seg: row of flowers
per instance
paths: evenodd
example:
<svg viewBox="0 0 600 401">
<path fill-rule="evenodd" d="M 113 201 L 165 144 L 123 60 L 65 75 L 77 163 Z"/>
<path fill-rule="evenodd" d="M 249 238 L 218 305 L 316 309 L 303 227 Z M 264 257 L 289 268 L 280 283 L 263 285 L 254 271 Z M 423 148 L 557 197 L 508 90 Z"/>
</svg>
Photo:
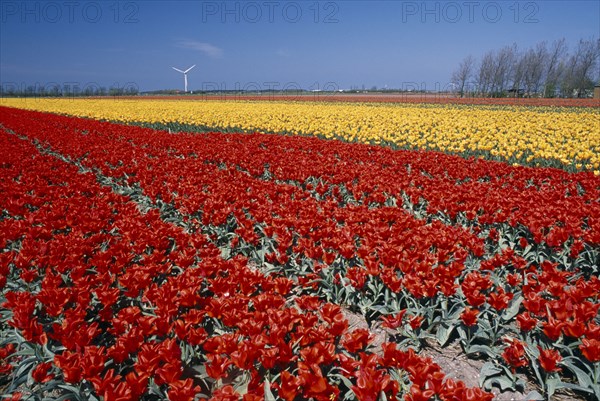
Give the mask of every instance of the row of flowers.
<svg viewBox="0 0 600 401">
<path fill-rule="evenodd" d="M 140 199 L 146 197 L 161 209 L 163 218 L 185 226 L 187 230 L 204 232 L 227 259 L 248 258 L 256 265 L 287 278 L 286 284 L 305 294 L 348 306 L 364 314 L 368 321 L 380 320 L 396 341 L 418 346 L 427 334 L 435 334 L 441 344 L 458 335 L 467 353 L 484 354 L 497 364 L 487 370 L 490 381 L 498 380 L 498 370 L 517 384 L 513 371 L 526 368 L 530 361 L 545 391 L 551 392 L 550 386 L 573 385 L 568 379 L 577 376 L 580 391 L 594 391 L 598 381 L 598 293 L 597 264 L 598 179 L 590 174 L 569 175 L 561 171 L 514 168 L 497 163 L 477 162 L 427 152 L 394 152 L 384 149 L 315 140 L 254 135 L 170 135 L 150 130 L 13 110 L 2 120 L 5 126 L 39 140 L 39 147 L 50 147 L 80 166 L 107 177 L 125 193 Z M 509 206 L 501 213 L 494 213 L 494 201 L 487 203 L 486 191 L 501 192 Z M 519 204 L 517 197 L 520 191 L 538 197 L 537 211 Z M 234 280 L 219 280 L 223 294 L 232 294 L 240 283 Z M 143 283 L 146 275 L 136 270 L 128 282 Z M 476 189 L 478 196 L 457 196 L 463 188 Z M 555 200 L 560 195 L 571 208 L 561 208 Z M 564 227 L 563 237 L 557 239 L 554 229 Z M 557 375 L 562 366 L 567 368 L 560 381 Z M 236 310 L 231 325 L 243 311 Z M 535 232 L 536 216 L 542 229 Z M 445 209 L 444 198 L 453 199 Z"/>
<path fill-rule="evenodd" d="M 9 111 L 2 114 L 0 144 L 4 150 L 0 172 L 2 202 L 1 305 L 0 385 L 5 395 L 17 399 L 53 398 L 104 401 L 166 398 L 172 401 L 197 399 L 203 395 L 215 400 L 302 399 L 333 400 L 350 396 L 360 400 L 391 399 L 426 400 L 436 396 L 443 400 L 490 400 L 492 395 L 445 377 L 439 366 L 409 349 L 404 351 L 390 342 L 375 350 L 370 333 L 364 329 L 350 330 L 341 307 L 307 293 L 302 285 L 280 275 L 266 275 L 241 255 L 223 258 L 223 252 L 210 238 L 180 220 L 167 222 L 169 209 L 156 202 L 148 202 L 91 166 L 90 160 L 105 166 L 108 161 L 87 157 L 78 161 L 57 150 L 68 140 L 85 153 L 110 148 L 119 141 L 92 144 L 95 133 L 69 126 L 70 119 L 60 119 L 60 125 L 49 123 L 54 117 Z"/>
<path fill-rule="evenodd" d="M 581 109 L 542 107 L 433 105 L 365 103 L 201 100 L 196 101 L 127 99 L 72 99 L 0 99 L 0 105 L 129 123 L 155 124 L 177 130 L 210 127 L 223 130 L 272 132 L 336 138 L 352 142 L 385 144 L 406 149 L 424 149 L 478 156 L 534 166 L 551 166 L 574 170 L 585 170 L 600 173 L 600 133 L 597 128 L 600 108 Z"/>
<path fill-rule="evenodd" d="M 166 99 L 188 100 L 242 100 L 265 101 L 294 101 L 298 102 L 317 101 L 321 102 L 384 103 L 440 104 L 463 105 L 529 106 L 534 107 L 600 107 L 599 99 L 583 98 L 486 98 L 468 97 L 460 98 L 444 95 L 433 95 L 425 93 L 417 94 L 413 93 L 403 94 L 364 94 L 333 92 L 314 92 L 310 94 L 291 94 L 279 95 L 274 93 L 255 95 L 235 94 L 183 95 L 155 96 L 147 95 L 143 99 L 165 100 Z M 127 100 L 136 99 L 135 97 Z"/>
</svg>

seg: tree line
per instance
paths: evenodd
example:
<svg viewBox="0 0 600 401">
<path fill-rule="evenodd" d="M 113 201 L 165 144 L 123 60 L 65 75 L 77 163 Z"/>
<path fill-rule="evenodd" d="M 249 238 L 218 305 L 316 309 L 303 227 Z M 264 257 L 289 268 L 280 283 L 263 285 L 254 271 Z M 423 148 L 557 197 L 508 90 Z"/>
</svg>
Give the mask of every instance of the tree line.
<svg viewBox="0 0 600 401">
<path fill-rule="evenodd" d="M 19 85 L 12 83 L 5 83 L 0 86 L 0 96 L 11 97 L 78 97 L 101 96 L 131 96 L 140 94 L 137 85 L 129 83 L 123 86 L 116 85 L 109 87 L 100 86 L 94 83 L 83 85 L 70 83 L 61 85 L 57 84 L 43 85 L 39 84 L 33 85 Z"/>
<path fill-rule="evenodd" d="M 600 39 L 582 39 L 570 50 L 564 38 L 550 43 L 543 41 L 527 49 L 520 51 L 515 44 L 506 46 L 498 50 L 489 50 L 478 61 L 471 55 L 464 58 L 453 73 L 451 80 L 455 90 L 460 96 L 519 97 L 586 97 L 591 96 L 595 85 L 600 84 L 600 60 Z"/>
</svg>

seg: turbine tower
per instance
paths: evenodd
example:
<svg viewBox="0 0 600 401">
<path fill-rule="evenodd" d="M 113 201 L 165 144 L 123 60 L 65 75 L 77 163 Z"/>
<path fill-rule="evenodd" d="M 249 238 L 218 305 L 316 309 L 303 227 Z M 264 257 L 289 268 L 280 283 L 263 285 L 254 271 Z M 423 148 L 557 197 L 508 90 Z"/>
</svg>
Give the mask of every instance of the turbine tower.
<svg viewBox="0 0 600 401">
<path fill-rule="evenodd" d="M 194 65 L 184 71 L 174 67 L 171 67 L 175 70 L 183 74 L 184 76 L 184 93 L 187 93 L 187 85 L 188 87 L 187 78 L 187 73 L 195 67 L 197 65 Z"/>
</svg>

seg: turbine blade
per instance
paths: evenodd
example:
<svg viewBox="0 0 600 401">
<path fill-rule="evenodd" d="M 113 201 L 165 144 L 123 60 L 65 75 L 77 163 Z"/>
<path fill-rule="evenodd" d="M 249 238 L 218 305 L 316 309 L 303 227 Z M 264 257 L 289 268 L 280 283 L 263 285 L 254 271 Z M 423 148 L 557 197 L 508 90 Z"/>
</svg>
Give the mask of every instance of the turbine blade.
<svg viewBox="0 0 600 401">
<path fill-rule="evenodd" d="M 185 72 L 177 68 L 173 67 L 172 66 L 173 69 L 181 73 L 183 73 Z"/>
<path fill-rule="evenodd" d="M 185 73 L 189 72 L 192 68 L 193 69 L 196 65 L 194 65 L 192 66 L 185 71 Z"/>
</svg>

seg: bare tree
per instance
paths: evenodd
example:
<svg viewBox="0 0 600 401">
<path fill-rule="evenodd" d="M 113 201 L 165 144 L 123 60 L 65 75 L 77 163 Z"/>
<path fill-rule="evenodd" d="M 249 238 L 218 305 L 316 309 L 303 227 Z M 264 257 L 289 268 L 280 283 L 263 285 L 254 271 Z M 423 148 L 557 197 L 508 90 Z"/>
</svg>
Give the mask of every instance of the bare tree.
<svg viewBox="0 0 600 401">
<path fill-rule="evenodd" d="M 506 46 L 499 50 L 491 50 L 485 53 L 476 68 L 473 56 L 466 57 L 452 74 L 452 82 L 457 85 L 460 95 L 464 96 L 465 87 L 470 77 L 474 78 L 480 95 L 484 96 L 488 95 L 497 96 L 505 95 L 507 90 L 518 94 L 523 91 L 529 96 L 540 95 L 551 97 L 555 95 L 559 87 L 563 95 L 583 97 L 600 79 L 600 39 L 580 40 L 577 47 L 571 55 L 567 54 L 568 49 L 564 38 L 554 41 L 549 48 L 546 42 L 541 42 L 522 53 L 518 52 L 516 44 Z"/>
<path fill-rule="evenodd" d="M 531 48 L 521 57 L 520 62 L 523 74 L 523 80 L 524 90 L 527 95 L 538 94 L 541 86 L 548 57 L 548 51 L 546 47 L 546 42 L 542 42 L 537 44 L 535 48 Z"/>
<path fill-rule="evenodd" d="M 574 95 L 578 97 L 583 97 L 586 91 L 593 87 L 598 78 L 595 74 L 595 69 L 598 64 L 600 55 L 600 39 L 597 40 L 593 39 L 585 40 L 581 39 L 573 54 L 569 59 L 567 66 L 567 71 L 563 81 L 563 89 L 568 96 Z"/>
<path fill-rule="evenodd" d="M 516 55 L 516 44 L 510 46 L 506 46 L 497 53 L 494 62 L 493 77 L 491 90 L 494 95 L 498 96 L 511 86 L 510 80 L 513 75 Z"/>
<path fill-rule="evenodd" d="M 461 99 L 464 95 L 465 86 L 471 77 L 474 71 L 475 65 L 475 59 L 470 55 L 464 59 L 460 62 L 458 69 L 453 73 L 452 78 L 452 82 L 458 86 Z"/>
<path fill-rule="evenodd" d="M 553 97 L 564 71 L 564 58 L 568 50 L 565 39 L 564 38 L 554 41 L 547 55 L 545 74 L 544 95 L 546 97 Z"/>
<path fill-rule="evenodd" d="M 488 51 L 483 57 L 480 64 L 477 79 L 477 83 L 479 91 L 481 95 L 485 95 L 489 93 L 492 87 L 495 67 L 495 55 L 494 51 Z"/>
<path fill-rule="evenodd" d="M 512 88 L 514 92 L 515 96 L 521 92 L 523 86 L 527 86 L 526 81 L 528 65 L 528 53 L 523 54 L 515 55 L 515 61 L 513 71 L 512 84 Z"/>
</svg>

